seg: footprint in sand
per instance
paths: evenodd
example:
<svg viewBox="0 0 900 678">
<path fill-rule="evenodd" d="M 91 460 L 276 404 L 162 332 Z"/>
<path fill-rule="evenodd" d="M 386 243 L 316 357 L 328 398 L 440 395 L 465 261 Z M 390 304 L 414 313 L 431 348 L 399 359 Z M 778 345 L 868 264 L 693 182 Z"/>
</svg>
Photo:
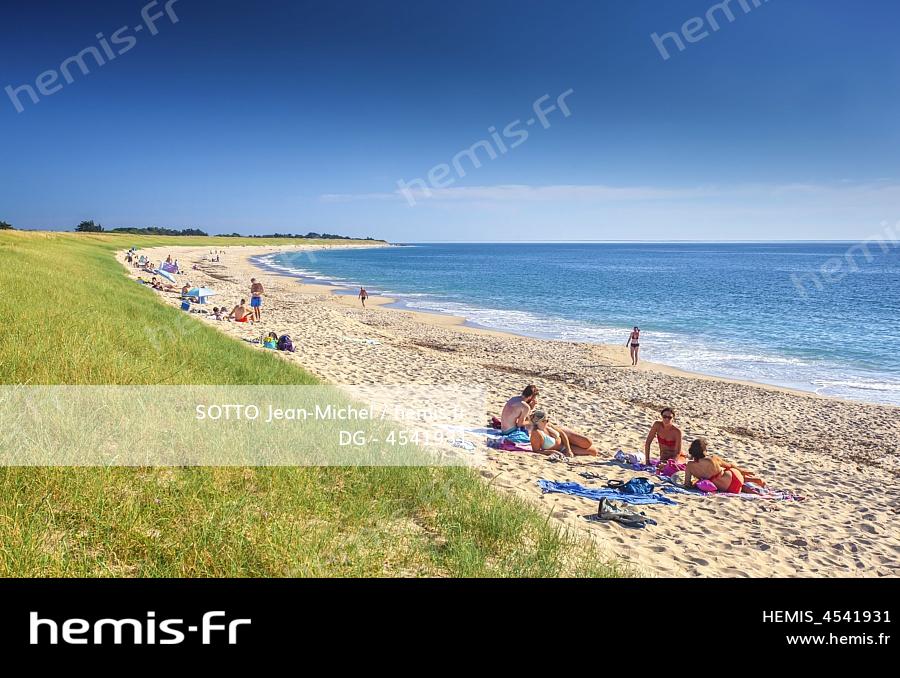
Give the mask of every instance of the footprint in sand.
<svg viewBox="0 0 900 678">
<path fill-rule="evenodd" d="M 879 533 L 874 525 L 865 523 L 860 525 L 860 529 L 868 533 L 874 535 Z"/>
</svg>

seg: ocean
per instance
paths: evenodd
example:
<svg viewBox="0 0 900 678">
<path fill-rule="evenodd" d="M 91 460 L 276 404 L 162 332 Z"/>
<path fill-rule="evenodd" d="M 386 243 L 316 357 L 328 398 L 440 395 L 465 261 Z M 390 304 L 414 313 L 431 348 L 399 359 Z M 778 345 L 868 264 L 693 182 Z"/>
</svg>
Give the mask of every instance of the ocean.
<svg viewBox="0 0 900 678">
<path fill-rule="evenodd" d="M 900 245 L 894 243 L 853 248 L 854 243 L 806 243 L 682 243 L 424 244 L 391 248 L 334 250 L 269 255 L 261 263 L 274 270 L 326 284 L 365 286 L 370 294 L 395 297 L 400 307 L 463 316 L 473 325 L 536 337 L 624 345 L 632 325 L 641 327 L 641 358 L 704 374 L 789 387 L 847 399 L 900 405 Z"/>
</svg>

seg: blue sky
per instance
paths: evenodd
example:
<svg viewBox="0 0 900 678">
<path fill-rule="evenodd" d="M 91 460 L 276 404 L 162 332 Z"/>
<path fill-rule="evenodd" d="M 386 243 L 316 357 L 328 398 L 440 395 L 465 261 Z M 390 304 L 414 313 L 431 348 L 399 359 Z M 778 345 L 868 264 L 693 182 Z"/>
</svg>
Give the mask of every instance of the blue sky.
<svg viewBox="0 0 900 678">
<path fill-rule="evenodd" d="M 900 220 L 900 47 L 896 38 L 900 6 L 890 1 L 772 0 L 746 12 L 732 0 L 733 22 L 720 11 L 718 31 L 705 18 L 712 0 L 373 2 L 257 2 L 178 0 L 166 15 L 163 0 L 149 9 L 156 35 L 141 17 L 148 0 L 82 3 L 61 2 L 5 3 L 0 11 L 2 80 L 0 84 L 0 218 L 22 228 L 69 229 L 84 218 L 115 226 L 199 227 L 211 232 L 324 231 L 397 240 L 716 239 L 858 239 Z M 128 45 L 108 41 L 124 25 L 136 43 L 100 67 L 87 55 L 88 75 L 69 63 L 70 84 L 64 80 L 60 64 L 90 46 L 102 55 L 100 32 L 114 54 Z M 700 16 L 681 52 L 669 37 L 670 58 L 664 59 L 650 35 L 676 31 Z M 502 153 L 490 135 L 516 122 L 529 136 L 500 136 L 520 143 Z M 534 102 L 548 94 L 544 109 L 571 90 L 543 126 L 534 113 Z M 398 192 L 398 182 L 420 178 L 428 190 L 413 190 L 414 206 Z M 20 113 L 3 88 L 27 85 L 39 94 L 37 105 L 19 88 Z M 45 86 L 50 95 L 40 95 L 37 79 L 47 71 Z M 476 145 L 477 165 L 460 153 Z"/>
</svg>

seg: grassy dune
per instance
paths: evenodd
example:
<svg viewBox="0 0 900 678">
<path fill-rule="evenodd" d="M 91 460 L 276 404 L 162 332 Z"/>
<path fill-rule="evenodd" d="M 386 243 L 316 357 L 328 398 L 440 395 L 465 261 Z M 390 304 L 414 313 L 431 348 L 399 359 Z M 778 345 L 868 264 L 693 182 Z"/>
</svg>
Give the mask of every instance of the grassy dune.
<svg viewBox="0 0 900 678">
<path fill-rule="evenodd" d="M 456 468 L 0 468 L 0 576 L 372 576 L 389 575 L 488 576 L 620 576 L 621 568 L 601 561 L 591 547 L 556 530 L 532 507 L 492 490 L 471 471 Z M 152 292 L 127 280 L 112 253 L 127 246 L 281 244 L 262 240 L 1 232 L 0 237 L 0 311 L 4 319 L 0 342 L 0 384 L 309 384 L 316 379 L 289 363 L 256 351 L 158 302 Z"/>
</svg>

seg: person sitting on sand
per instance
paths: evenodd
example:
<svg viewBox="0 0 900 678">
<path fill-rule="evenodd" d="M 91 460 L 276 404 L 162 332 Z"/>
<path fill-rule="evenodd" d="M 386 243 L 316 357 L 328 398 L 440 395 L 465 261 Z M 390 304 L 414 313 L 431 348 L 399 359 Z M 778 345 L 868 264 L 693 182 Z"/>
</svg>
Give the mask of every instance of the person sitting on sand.
<svg viewBox="0 0 900 678">
<path fill-rule="evenodd" d="M 523 391 L 521 396 L 512 397 L 505 405 L 501 414 L 501 434 L 510 435 L 518 429 L 528 434 L 532 427 L 529 418 L 532 411 L 537 405 L 539 390 L 534 384 L 529 384 Z M 560 426 L 556 427 L 568 437 L 573 446 L 585 449 L 593 449 L 593 443 L 589 438 L 568 428 Z"/>
<path fill-rule="evenodd" d="M 654 422 L 645 441 L 645 465 L 650 465 L 650 448 L 655 436 L 660 447 L 660 463 L 672 459 L 677 463 L 684 462 L 686 458 L 682 450 L 682 431 L 674 425 L 675 413 L 671 407 L 665 407 L 660 413 L 662 420 Z"/>
<path fill-rule="evenodd" d="M 247 308 L 245 299 L 241 299 L 240 303 L 233 308 L 230 314 L 225 319 L 233 319 L 237 322 L 245 322 L 252 321 L 251 309 Z"/>
<path fill-rule="evenodd" d="M 548 441 L 544 434 L 548 433 L 552 436 L 557 433 L 563 445 L 556 450 L 569 457 L 573 456 L 580 457 L 595 457 L 600 454 L 587 438 L 576 433 L 574 438 L 569 434 L 569 430 L 555 424 L 550 427 L 550 419 L 543 410 L 534 410 L 531 414 L 531 447 L 536 453 L 535 442 L 542 446 Z M 582 445 L 575 439 L 587 440 L 588 445 Z"/>
<path fill-rule="evenodd" d="M 224 313 L 224 309 L 220 309 L 219 307 L 213 307 L 212 314 L 215 320 L 219 321 L 222 320 L 222 314 Z"/>
<path fill-rule="evenodd" d="M 549 425 L 548 415 L 543 410 L 534 410 L 531 415 L 531 422 L 533 426 L 530 435 L 532 450 L 549 456 L 556 451 L 567 457 L 574 457 L 567 436 Z"/>
<path fill-rule="evenodd" d="M 527 433 L 529 429 L 528 424 L 532 411 L 536 404 L 539 391 L 535 385 L 529 384 L 522 392 L 521 396 L 516 396 L 507 401 L 501 413 L 501 435 L 509 435 L 517 430 L 521 430 Z"/>
<path fill-rule="evenodd" d="M 702 480 L 708 480 L 714 484 L 718 491 L 736 494 L 740 494 L 744 486 L 745 478 L 741 471 L 735 466 L 726 464 L 722 459 L 714 455 L 707 456 L 707 442 L 705 438 L 700 438 L 693 441 L 689 448 L 690 461 L 686 464 L 685 483 L 685 488 L 693 488 L 692 476 Z"/>
</svg>

